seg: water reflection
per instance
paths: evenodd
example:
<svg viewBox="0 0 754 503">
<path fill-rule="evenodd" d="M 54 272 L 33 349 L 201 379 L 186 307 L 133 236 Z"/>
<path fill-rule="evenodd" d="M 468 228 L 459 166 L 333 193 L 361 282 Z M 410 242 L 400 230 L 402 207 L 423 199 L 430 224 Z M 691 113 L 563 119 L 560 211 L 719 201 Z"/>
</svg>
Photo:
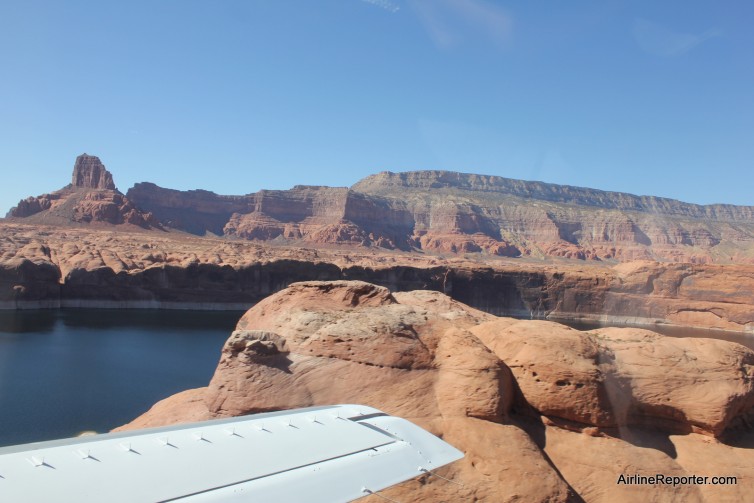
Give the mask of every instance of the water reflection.
<svg viewBox="0 0 754 503">
<path fill-rule="evenodd" d="M 55 310 L 40 310 L 28 311 L 6 310 L 0 310 L 0 334 L 6 333 L 19 333 L 42 332 L 51 330 L 59 317 L 59 311 Z"/>
<path fill-rule="evenodd" d="M 4 445 L 72 436 L 83 430 L 105 431 L 129 421 L 146 410 L 154 403 L 176 392 L 206 385 L 214 372 L 222 345 L 243 313 L 229 312 L 65 309 L 61 310 L 15 311 L 0 312 L 0 445 Z"/>
</svg>

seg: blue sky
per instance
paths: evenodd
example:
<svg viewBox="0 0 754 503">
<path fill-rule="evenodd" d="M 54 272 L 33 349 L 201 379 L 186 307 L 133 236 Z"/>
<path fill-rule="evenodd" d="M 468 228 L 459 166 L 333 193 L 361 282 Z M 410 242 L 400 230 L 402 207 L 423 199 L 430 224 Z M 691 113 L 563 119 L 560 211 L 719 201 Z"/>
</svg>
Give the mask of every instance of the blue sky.
<svg viewBox="0 0 754 503">
<path fill-rule="evenodd" d="M 245 194 L 264 188 L 288 188 L 296 184 L 349 185 L 370 174 L 385 170 L 446 169 L 670 197 L 698 203 L 754 204 L 754 35 L 752 2 L 658 2 L 654 1 L 498 2 L 483 0 L 162 0 L 118 2 L 21 0 L 0 2 L 0 214 L 24 197 L 54 190 L 68 183 L 75 156 L 84 152 L 100 156 L 122 191 L 142 180 L 177 189 L 202 188 L 225 194 Z"/>
</svg>

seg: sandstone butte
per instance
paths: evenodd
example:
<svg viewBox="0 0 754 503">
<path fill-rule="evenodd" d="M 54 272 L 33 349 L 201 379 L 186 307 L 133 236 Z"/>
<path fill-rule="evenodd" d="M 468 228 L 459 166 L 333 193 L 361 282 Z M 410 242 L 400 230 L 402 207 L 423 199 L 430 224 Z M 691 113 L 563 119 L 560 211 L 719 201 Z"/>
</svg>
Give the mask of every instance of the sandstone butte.
<svg viewBox="0 0 754 503">
<path fill-rule="evenodd" d="M 69 306 L 246 308 L 295 281 L 356 279 L 379 284 L 396 291 L 434 289 L 487 313 L 555 319 L 580 319 L 612 323 L 665 324 L 754 333 L 754 208 L 728 205 L 700 206 L 667 199 L 479 175 L 434 171 L 373 174 L 349 188 L 299 186 L 287 191 L 263 191 L 243 196 L 222 196 L 206 191 L 176 191 L 141 182 L 122 194 L 115 187 L 114 179 L 97 157 L 84 154 L 76 158 L 71 183 L 59 191 L 23 200 L 0 223 L 0 309 Z"/>
<path fill-rule="evenodd" d="M 395 292 L 361 281 L 308 282 L 295 283 L 248 309 L 225 344 L 215 374 L 206 388 L 188 390 L 165 399 L 121 430 L 323 404 L 363 403 L 410 419 L 463 450 L 466 458 L 437 471 L 443 477 L 425 476 L 384 491 L 381 495 L 403 502 L 445 501 L 610 502 L 652 501 L 717 502 L 750 500 L 754 465 L 754 434 L 749 425 L 754 417 L 754 352 L 740 345 L 720 340 L 664 337 L 643 329 L 611 328 L 582 332 L 551 322 L 495 317 L 432 291 Z M 618 486 L 618 476 L 660 474 L 668 476 L 738 476 L 737 485 Z M 385 501 L 372 495 L 363 501 Z"/>
<path fill-rule="evenodd" d="M 112 175 L 105 167 L 98 157 L 82 154 L 76 158 L 71 183 L 62 189 L 49 194 L 24 199 L 8 212 L 8 217 L 26 219 L 29 223 L 58 225 L 63 226 L 81 224 L 127 224 L 147 228 L 157 224 L 152 215 L 141 211 L 126 197 L 116 189 Z"/>
</svg>

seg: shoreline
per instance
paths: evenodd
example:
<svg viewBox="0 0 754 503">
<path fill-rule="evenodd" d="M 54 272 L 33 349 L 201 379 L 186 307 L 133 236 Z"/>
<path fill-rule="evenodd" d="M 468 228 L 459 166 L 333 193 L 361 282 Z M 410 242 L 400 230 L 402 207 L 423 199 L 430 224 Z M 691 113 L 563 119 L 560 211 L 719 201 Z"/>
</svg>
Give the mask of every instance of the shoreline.
<svg viewBox="0 0 754 503">
<path fill-rule="evenodd" d="M 0 311 L 21 311 L 55 309 L 122 309 L 126 310 L 131 309 L 166 310 L 184 311 L 189 310 L 214 311 L 246 311 L 255 303 L 231 303 L 209 302 L 188 302 L 145 300 L 115 301 L 111 300 L 73 299 L 65 300 L 4 301 L 0 301 Z"/>
<path fill-rule="evenodd" d="M 189 302 L 147 300 L 133 300 L 123 301 L 80 299 L 55 300 L 0 301 L 0 311 L 22 311 L 68 309 L 162 310 L 175 311 L 197 310 L 202 311 L 247 311 L 256 303 Z M 530 320 L 550 321 L 567 325 L 571 323 L 577 324 L 596 325 L 596 327 L 627 327 L 653 329 L 651 328 L 689 329 L 754 336 L 754 328 L 743 327 L 739 330 L 726 328 L 678 324 L 665 319 L 599 314 L 592 315 L 580 313 L 533 313 L 523 310 L 508 310 L 496 309 L 491 312 L 480 309 L 496 316 Z"/>
</svg>

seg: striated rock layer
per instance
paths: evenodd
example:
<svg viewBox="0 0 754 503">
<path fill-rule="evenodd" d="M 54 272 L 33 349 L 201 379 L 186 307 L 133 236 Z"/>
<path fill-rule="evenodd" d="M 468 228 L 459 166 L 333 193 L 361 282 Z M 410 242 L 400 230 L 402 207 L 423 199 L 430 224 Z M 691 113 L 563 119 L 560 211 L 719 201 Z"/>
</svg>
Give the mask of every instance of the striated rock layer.
<svg viewBox="0 0 754 503">
<path fill-rule="evenodd" d="M 702 327 L 754 332 L 754 268 L 754 228 L 752 208 L 726 205 L 697 206 L 671 200 L 493 177 L 436 171 L 374 174 L 350 188 L 299 186 L 287 191 L 263 191 L 243 196 L 221 196 L 205 191 L 174 191 L 143 182 L 122 195 L 98 158 L 84 154 L 76 160 L 71 185 L 56 192 L 21 201 L 3 225 L 5 239 L 0 244 L 0 308 L 55 306 L 148 307 L 246 307 L 295 281 L 353 279 L 375 282 L 396 290 L 434 289 L 492 314 Z M 205 237 L 189 236 L 177 229 Z"/>
<path fill-rule="evenodd" d="M 88 224 L 107 224 L 112 225 L 127 224 L 144 228 L 155 228 L 160 226 L 153 215 L 138 208 L 125 196 L 116 189 L 111 173 L 107 170 L 98 157 L 83 154 L 77 157 L 72 174 L 72 183 L 62 189 L 55 192 L 21 200 L 18 205 L 10 210 L 6 217 L 16 219 L 23 218 L 25 223 L 65 226 Z"/>
<path fill-rule="evenodd" d="M 754 352 L 730 342 L 668 338 L 638 329 L 613 329 L 582 333 L 553 323 L 499 318 L 463 305 L 436 291 L 393 293 L 383 287 L 356 281 L 297 283 L 257 304 L 244 315 L 223 348 L 220 362 L 208 387 L 184 392 L 162 401 L 124 428 L 135 428 L 321 404 L 364 403 L 410 419 L 464 451 L 466 458 L 440 470 L 443 477 L 423 477 L 385 491 L 382 495 L 400 501 L 523 501 L 546 502 L 585 501 L 741 501 L 748 497 L 746 481 L 754 475 L 754 450 L 736 446 L 754 434 L 744 428 L 754 412 Z M 740 483 L 733 486 L 631 486 L 615 484 L 620 475 L 737 476 Z"/>
<path fill-rule="evenodd" d="M 436 290 L 490 314 L 559 319 L 576 319 L 609 323 L 656 324 L 712 328 L 743 332 L 754 332 L 754 266 L 745 265 L 704 265 L 661 263 L 646 261 L 609 265 L 594 262 L 544 261 L 490 257 L 484 260 L 455 257 L 444 258 L 405 252 L 388 252 L 370 248 L 306 248 L 204 238 L 178 233 L 31 226 L 0 222 L 0 308 L 79 307 L 245 308 L 296 281 L 354 279 L 376 283 L 397 291 Z"/>
<path fill-rule="evenodd" d="M 457 254 L 476 253 L 501 256 L 552 256 L 584 260 L 631 261 L 641 259 L 694 263 L 731 262 L 754 263 L 754 207 L 726 205 L 694 205 L 675 200 L 487 176 L 438 171 L 399 173 L 386 172 L 368 177 L 349 188 L 297 186 L 287 191 L 262 191 L 244 196 L 223 196 L 201 191 L 182 192 L 161 188 L 152 184 L 138 184 L 128 192 L 128 197 L 154 214 L 167 225 L 199 234 L 210 232 L 228 237 L 264 241 L 272 239 L 317 244 L 350 244 Z"/>
<path fill-rule="evenodd" d="M 98 157 L 84 154 L 78 156 L 75 162 L 72 178 L 72 187 L 107 190 L 116 190 L 112 175 L 104 166 Z"/>
<path fill-rule="evenodd" d="M 151 183 L 138 183 L 123 196 L 116 190 L 111 175 L 97 157 L 85 155 L 77 157 L 71 184 L 60 191 L 23 200 L 9 212 L 9 217 L 62 226 L 86 223 L 117 225 L 127 223 L 147 228 L 161 226 L 202 236 L 213 235 L 229 239 L 321 246 L 340 245 L 448 254 L 473 254 L 508 257 L 559 257 L 579 260 L 621 262 L 640 260 L 691 263 L 754 263 L 754 206 L 696 205 L 669 199 L 447 171 L 385 172 L 367 177 L 350 187 L 296 186 L 289 190 L 266 190 L 239 196 L 224 196 L 203 190 L 181 191 L 163 188 Z"/>
</svg>

